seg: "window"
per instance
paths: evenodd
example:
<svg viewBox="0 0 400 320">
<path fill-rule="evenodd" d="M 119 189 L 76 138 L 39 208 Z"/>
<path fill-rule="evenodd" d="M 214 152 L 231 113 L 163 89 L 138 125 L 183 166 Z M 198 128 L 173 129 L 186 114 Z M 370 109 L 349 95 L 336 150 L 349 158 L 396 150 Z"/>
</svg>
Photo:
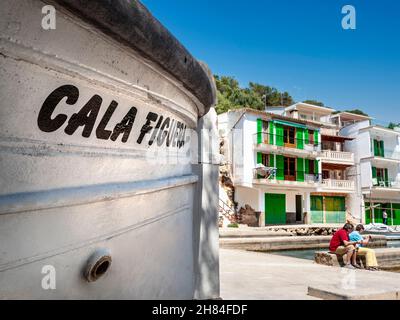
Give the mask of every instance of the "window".
<svg viewBox="0 0 400 320">
<path fill-rule="evenodd" d="M 295 128 L 293 127 L 284 127 L 284 143 L 287 144 L 291 145 L 295 145 Z"/>
<path fill-rule="evenodd" d="M 314 144 L 314 130 L 308 130 L 309 142 L 309 144 Z"/>
<path fill-rule="evenodd" d="M 388 169 L 386 168 L 380 168 L 372 167 L 372 171 L 373 185 L 384 186 L 388 186 L 389 183 L 388 178 Z"/>
<path fill-rule="evenodd" d="M 375 139 L 373 140 L 374 154 L 375 156 L 384 157 L 384 141 L 380 141 Z"/>
<path fill-rule="evenodd" d="M 268 122 L 266 121 L 262 121 L 262 129 L 263 133 L 269 132 L 268 131 Z"/>
<path fill-rule="evenodd" d="M 376 170 L 378 183 L 382 181 L 385 181 L 385 170 L 382 168 L 377 168 Z"/>
<path fill-rule="evenodd" d="M 284 170 L 285 180 L 291 180 L 289 181 L 295 180 L 296 176 L 296 164 L 295 160 L 297 159 L 293 158 L 285 157 L 284 160 Z"/>
<path fill-rule="evenodd" d="M 300 118 L 303 119 L 307 119 L 307 115 L 303 114 L 300 114 Z"/>
<path fill-rule="evenodd" d="M 262 154 L 261 157 L 261 163 L 265 166 L 269 166 L 269 155 L 267 154 Z"/>
<path fill-rule="evenodd" d="M 315 161 L 311 160 L 307 163 L 309 163 L 309 167 L 308 170 L 309 174 L 315 174 Z"/>
</svg>

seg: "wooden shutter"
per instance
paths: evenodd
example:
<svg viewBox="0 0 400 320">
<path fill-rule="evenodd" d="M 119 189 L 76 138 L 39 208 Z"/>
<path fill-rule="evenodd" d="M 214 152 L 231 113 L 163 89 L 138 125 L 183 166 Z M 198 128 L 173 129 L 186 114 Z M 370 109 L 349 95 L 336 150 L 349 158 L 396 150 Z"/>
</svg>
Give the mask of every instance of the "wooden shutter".
<svg viewBox="0 0 400 320">
<path fill-rule="evenodd" d="M 296 181 L 304 182 L 304 159 L 302 158 L 297 158 L 297 168 Z"/>
<path fill-rule="evenodd" d="M 296 147 L 299 149 L 304 149 L 304 129 L 301 128 L 297 128 L 296 131 Z"/>
<path fill-rule="evenodd" d="M 314 131 L 314 145 L 318 145 L 319 143 L 319 133 L 318 131 Z"/>
<path fill-rule="evenodd" d="M 380 152 L 380 156 L 383 157 L 385 156 L 384 149 L 384 141 L 379 141 Z"/>
<path fill-rule="evenodd" d="M 276 155 L 276 161 L 277 175 L 276 173 L 277 180 L 284 180 L 284 156 L 282 155 Z"/>
<path fill-rule="evenodd" d="M 374 156 L 379 156 L 379 145 L 378 141 L 374 139 L 373 141 L 374 149 Z"/>
<path fill-rule="evenodd" d="M 262 119 L 257 119 L 257 144 L 261 144 L 263 142 L 262 139 L 263 122 Z"/>
<path fill-rule="evenodd" d="M 305 129 L 304 134 L 304 140 L 305 144 L 309 144 L 310 143 L 309 138 L 309 130 L 307 129 Z"/>
<path fill-rule="evenodd" d="M 277 143 L 273 141 L 275 141 L 275 139 L 274 124 L 271 120 L 269 123 L 269 144 L 275 145 L 273 144 Z"/>
<path fill-rule="evenodd" d="M 385 168 L 385 174 L 384 172 L 385 176 L 384 179 L 385 185 L 386 187 L 390 187 L 389 182 L 388 170 L 389 169 Z"/>
<path fill-rule="evenodd" d="M 275 128 L 276 128 L 275 142 L 277 146 L 284 146 L 284 133 L 283 126 L 280 124 L 276 124 Z"/>
</svg>

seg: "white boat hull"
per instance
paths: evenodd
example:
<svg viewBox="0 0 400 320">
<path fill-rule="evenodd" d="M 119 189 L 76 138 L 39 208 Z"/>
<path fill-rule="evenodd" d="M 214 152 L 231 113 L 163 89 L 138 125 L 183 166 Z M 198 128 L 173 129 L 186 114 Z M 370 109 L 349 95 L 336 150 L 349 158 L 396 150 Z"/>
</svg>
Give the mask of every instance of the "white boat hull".
<svg viewBox="0 0 400 320">
<path fill-rule="evenodd" d="M 170 74 L 134 50 L 107 36 L 57 5 L 57 29 L 44 31 L 40 24 L 44 2 L 31 0 L 18 1 L 4 0 L 0 16 L 1 25 L 0 52 L 0 173 L 0 299 L 192 299 L 195 291 L 195 263 L 193 223 L 197 177 L 188 158 L 188 146 L 183 145 L 185 130 L 196 129 L 201 104 L 197 98 Z M 96 281 L 89 283 L 84 275 L 88 260 L 98 249 L 107 249 L 113 261 L 106 273 Z M 156 134 L 153 144 L 149 143 L 158 121 L 162 124 L 166 118 L 178 125 L 170 145 Z M 43 288 L 43 280 L 47 275 L 43 268 L 50 265 L 55 269 L 56 288 Z M 139 139 L 151 114 L 158 115 L 149 123 L 154 128 Z"/>
</svg>

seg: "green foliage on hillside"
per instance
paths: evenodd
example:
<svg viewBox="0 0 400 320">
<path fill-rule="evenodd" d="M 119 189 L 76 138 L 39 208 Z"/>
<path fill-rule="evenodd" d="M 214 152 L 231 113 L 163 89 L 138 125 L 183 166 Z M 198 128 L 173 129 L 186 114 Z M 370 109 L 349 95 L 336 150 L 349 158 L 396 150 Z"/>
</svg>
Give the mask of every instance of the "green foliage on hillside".
<svg viewBox="0 0 400 320">
<path fill-rule="evenodd" d="M 369 116 L 368 114 L 359 109 L 355 109 L 351 110 L 346 110 L 342 112 L 346 112 L 356 114 L 365 116 Z"/>
<path fill-rule="evenodd" d="M 252 82 L 250 82 L 248 88 L 241 88 L 237 80 L 234 77 L 214 75 L 215 81 L 216 81 L 218 102 L 216 106 L 216 110 L 219 115 L 229 110 L 241 108 L 250 108 L 258 110 L 264 110 L 266 106 L 290 106 L 295 102 L 288 92 L 280 92 L 275 88 Z"/>
<path fill-rule="evenodd" d="M 389 129 L 394 129 L 396 127 L 400 127 L 400 123 L 396 123 L 398 124 L 391 122 L 390 122 L 388 126 Z"/>
<path fill-rule="evenodd" d="M 302 102 L 305 103 L 318 106 L 325 107 L 324 103 L 322 102 L 321 102 L 314 100 L 306 100 Z"/>
</svg>

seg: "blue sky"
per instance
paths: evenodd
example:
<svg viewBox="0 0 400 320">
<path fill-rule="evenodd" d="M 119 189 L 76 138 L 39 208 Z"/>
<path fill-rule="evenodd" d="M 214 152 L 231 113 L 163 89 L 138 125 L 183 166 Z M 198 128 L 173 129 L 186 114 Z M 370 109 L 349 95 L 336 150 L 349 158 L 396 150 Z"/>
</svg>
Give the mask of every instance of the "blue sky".
<svg viewBox="0 0 400 320">
<path fill-rule="evenodd" d="M 236 0 L 142 0 L 155 17 L 169 29 L 195 57 L 207 63 L 215 74 L 234 76 L 244 87 L 251 81 L 273 86 L 290 93 L 296 101 L 311 99 L 323 101 L 327 105 L 339 110 L 360 108 L 383 123 L 392 121 L 400 122 L 400 1 L 394 0 L 278 0 L 249 0 L 245 2 Z M 342 15 L 341 10 L 346 3 L 355 6 L 357 17 L 357 30 L 343 30 L 341 26 Z"/>
</svg>

